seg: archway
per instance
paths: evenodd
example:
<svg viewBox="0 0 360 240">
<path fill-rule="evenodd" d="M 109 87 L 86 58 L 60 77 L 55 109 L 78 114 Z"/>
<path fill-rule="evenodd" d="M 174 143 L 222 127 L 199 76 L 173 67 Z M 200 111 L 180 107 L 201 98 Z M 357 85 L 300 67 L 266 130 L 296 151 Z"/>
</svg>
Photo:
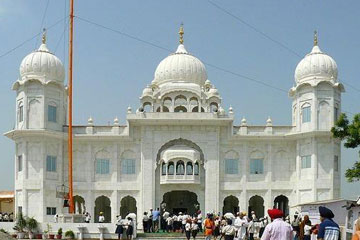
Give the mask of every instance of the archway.
<svg viewBox="0 0 360 240">
<path fill-rule="evenodd" d="M 86 210 L 85 206 L 85 202 L 84 198 L 78 195 L 77 195 L 73 197 L 74 204 L 75 210 L 74 208 L 75 213 L 80 214 L 84 214 Z"/>
<path fill-rule="evenodd" d="M 102 211 L 105 218 L 105 223 L 110 223 L 111 221 L 111 205 L 110 207 L 111 202 L 109 198 L 105 196 L 101 196 L 97 198 L 96 198 L 95 202 L 94 215 L 95 216 L 94 221 L 96 223 L 98 223 L 99 215 L 100 211 L 101 213 Z"/>
<path fill-rule="evenodd" d="M 235 215 L 238 211 L 239 213 L 239 201 L 236 197 L 231 195 L 231 196 L 226 197 L 223 202 L 223 214 L 228 213 L 233 213 Z"/>
<path fill-rule="evenodd" d="M 200 209 L 200 204 L 199 204 L 197 195 L 193 192 L 187 191 L 172 191 L 164 194 L 162 203 L 160 204 L 166 204 L 165 210 L 169 212 L 174 214 L 178 214 L 179 212 L 186 213 L 190 215 L 192 215 L 196 213 L 196 211 Z"/>
<path fill-rule="evenodd" d="M 283 195 L 281 195 L 277 196 L 274 200 L 274 208 L 281 209 L 286 217 L 289 213 L 289 204 L 288 206 L 289 201 L 287 197 Z"/>
<path fill-rule="evenodd" d="M 132 196 L 127 196 L 123 198 L 122 198 L 121 202 L 120 213 L 121 217 L 124 218 L 130 213 L 134 213 L 137 214 L 137 210 L 136 201 Z"/>
<path fill-rule="evenodd" d="M 248 214 L 250 218 L 251 216 L 251 212 L 254 211 L 258 219 L 259 218 L 264 216 L 264 199 L 261 197 L 257 195 L 254 196 L 252 196 L 249 201 Z"/>
</svg>

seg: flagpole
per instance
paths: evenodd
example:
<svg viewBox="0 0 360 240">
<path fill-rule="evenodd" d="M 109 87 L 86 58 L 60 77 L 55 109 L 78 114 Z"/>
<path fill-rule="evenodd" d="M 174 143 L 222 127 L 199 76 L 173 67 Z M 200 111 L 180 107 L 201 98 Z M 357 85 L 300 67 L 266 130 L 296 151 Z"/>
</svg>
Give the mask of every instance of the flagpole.
<svg viewBox="0 0 360 240">
<path fill-rule="evenodd" d="M 69 86 L 68 91 L 69 89 L 68 96 L 68 116 L 69 120 L 68 133 L 68 161 L 69 159 L 68 168 L 69 193 L 69 213 L 72 214 L 74 213 L 73 190 L 73 167 L 72 169 L 73 163 L 73 146 L 72 141 L 73 143 L 72 126 L 72 86 L 73 76 L 72 72 L 73 60 L 73 20 L 74 16 L 73 11 L 74 13 L 73 5 L 74 7 L 74 1 L 70 0 L 70 17 L 69 21 L 70 25 L 69 28 L 69 61 L 68 84 Z"/>
</svg>

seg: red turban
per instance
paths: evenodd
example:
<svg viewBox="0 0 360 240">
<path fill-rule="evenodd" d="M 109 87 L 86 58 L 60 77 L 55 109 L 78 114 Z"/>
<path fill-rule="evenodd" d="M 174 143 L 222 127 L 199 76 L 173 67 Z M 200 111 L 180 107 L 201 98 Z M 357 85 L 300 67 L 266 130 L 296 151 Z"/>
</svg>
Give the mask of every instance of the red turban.
<svg viewBox="0 0 360 240">
<path fill-rule="evenodd" d="M 268 214 L 272 220 L 273 219 L 284 217 L 282 216 L 284 215 L 282 211 L 278 209 L 270 209 L 268 210 Z"/>
</svg>

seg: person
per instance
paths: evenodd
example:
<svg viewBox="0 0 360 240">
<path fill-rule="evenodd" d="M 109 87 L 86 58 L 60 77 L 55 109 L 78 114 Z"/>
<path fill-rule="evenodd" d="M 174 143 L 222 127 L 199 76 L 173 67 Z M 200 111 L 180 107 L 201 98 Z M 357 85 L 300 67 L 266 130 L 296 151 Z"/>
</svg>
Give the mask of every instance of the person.
<svg viewBox="0 0 360 240">
<path fill-rule="evenodd" d="M 91 219 L 91 215 L 87 212 L 85 214 L 85 223 L 90 223 Z"/>
<path fill-rule="evenodd" d="M 188 219 L 186 221 L 185 227 L 184 225 L 185 235 L 187 239 L 188 240 L 190 240 L 191 236 L 191 221 L 192 220 Z"/>
<path fill-rule="evenodd" d="M 360 240 L 360 217 L 356 220 L 355 225 L 355 229 L 354 233 L 352 237 L 352 240 Z"/>
<path fill-rule="evenodd" d="M 214 222 L 214 228 L 213 233 L 214 239 L 218 239 L 216 238 L 220 236 L 220 233 L 221 221 L 219 216 L 216 216 Z"/>
<path fill-rule="evenodd" d="M 212 234 L 213 234 L 214 226 L 213 216 L 212 214 L 208 214 L 206 219 L 204 223 L 205 233 L 206 240 L 211 240 Z"/>
<path fill-rule="evenodd" d="M 123 238 L 122 237 L 124 230 L 123 221 L 120 215 L 116 216 L 117 220 L 116 221 L 116 228 L 115 233 L 118 234 L 118 238 L 119 240 Z"/>
<path fill-rule="evenodd" d="M 166 221 L 167 219 L 170 215 L 171 214 L 167 211 L 165 209 L 162 215 L 161 222 L 161 230 L 162 228 L 163 232 L 166 232 L 167 230 L 167 223 Z"/>
<path fill-rule="evenodd" d="M 201 232 L 203 231 L 202 226 L 202 214 L 200 209 L 197 213 L 197 222 L 199 229 L 200 233 Z"/>
<path fill-rule="evenodd" d="M 104 215 L 103 217 L 103 212 L 100 212 L 98 222 L 100 223 L 104 223 L 105 219 Z"/>
<path fill-rule="evenodd" d="M 299 229 L 300 230 L 299 237 L 300 240 L 304 240 L 305 239 L 304 234 L 305 236 L 304 232 L 305 234 L 305 228 L 306 224 L 308 224 L 309 223 L 311 227 L 311 220 L 310 222 L 309 217 L 310 216 L 306 215 L 303 217 L 303 221 L 301 221 Z"/>
<path fill-rule="evenodd" d="M 255 227 L 254 220 L 256 220 L 252 217 L 250 220 L 250 221 L 247 228 L 248 234 L 249 236 L 249 240 L 254 240 Z M 254 215 L 253 213 L 252 215 Z"/>
<path fill-rule="evenodd" d="M 284 215 L 282 211 L 278 209 L 268 209 L 268 214 L 272 220 L 272 222 L 266 226 L 263 234 L 261 238 L 261 240 L 292 240 L 292 229 L 291 225 L 282 220 L 283 215 Z"/>
<path fill-rule="evenodd" d="M 149 219 L 148 226 L 147 225 L 149 232 L 148 230 L 149 233 L 153 231 L 153 220 L 152 222 L 153 214 L 153 209 L 150 209 Z"/>
<path fill-rule="evenodd" d="M 169 215 L 167 219 L 166 220 L 166 230 L 169 234 L 170 231 L 173 231 L 173 217 Z"/>
<path fill-rule="evenodd" d="M 143 214 L 143 229 L 145 233 L 148 232 L 148 226 L 149 218 L 147 214 L 149 213 L 145 212 Z"/>
<path fill-rule="evenodd" d="M 193 220 L 191 226 L 191 230 L 193 239 L 195 240 L 198 232 L 199 232 L 199 228 L 200 230 L 198 223 L 198 218 L 197 218 Z"/>
<path fill-rule="evenodd" d="M 128 217 L 127 219 L 126 226 L 126 230 L 127 240 L 132 240 L 133 234 L 133 228 L 134 230 L 133 222 L 132 218 Z"/>
<path fill-rule="evenodd" d="M 231 219 L 227 219 L 227 223 L 226 224 L 222 229 L 222 233 L 224 236 L 225 240 L 233 240 L 235 236 L 236 232 L 236 228 L 232 225 L 232 221 Z"/>
<path fill-rule="evenodd" d="M 300 233 L 300 218 L 297 211 L 296 213 L 295 211 L 294 218 L 291 224 L 293 229 L 294 235 L 294 240 L 298 240 Z"/>
<path fill-rule="evenodd" d="M 160 212 L 158 207 L 156 210 L 152 212 L 152 218 L 153 232 L 159 232 L 159 224 Z"/>
<path fill-rule="evenodd" d="M 260 239 L 263 234 L 265 227 L 266 227 L 265 222 L 265 218 L 264 217 L 259 219 L 260 223 L 259 225 L 260 225 L 259 233 L 259 237 Z"/>
<path fill-rule="evenodd" d="M 187 216 L 185 212 L 182 216 L 181 214 L 181 227 L 182 225 L 181 230 L 183 234 L 185 231 L 185 226 L 187 222 Z"/>
<path fill-rule="evenodd" d="M 317 238 L 320 240 L 338 240 L 340 236 L 340 229 L 338 225 L 338 224 L 333 221 L 334 215 L 332 211 L 325 207 L 321 206 L 319 207 L 320 219 L 321 223 L 320 224 Z"/>
<path fill-rule="evenodd" d="M 54 223 L 57 223 L 58 221 L 58 214 L 55 214 L 54 217 Z"/>
<path fill-rule="evenodd" d="M 236 237 L 237 239 L 241 240 L 245 240 L 247 226 L 248 224 L 246 216 L 247 215 L 242 212 L 240 212 L 237 214 L 237 218 L 235 220 L 234 225 L 237 230 Z"/>
<path fill-rule="evenodd" d="M 307 240 L 311 240 L 311 233 L 312 225 L 311 227 L 311 222 L 310 220 L 306 222 L 304 228 L 304 236 L 303 234 L 304 238 L 302 239 Z"/>
</svg>

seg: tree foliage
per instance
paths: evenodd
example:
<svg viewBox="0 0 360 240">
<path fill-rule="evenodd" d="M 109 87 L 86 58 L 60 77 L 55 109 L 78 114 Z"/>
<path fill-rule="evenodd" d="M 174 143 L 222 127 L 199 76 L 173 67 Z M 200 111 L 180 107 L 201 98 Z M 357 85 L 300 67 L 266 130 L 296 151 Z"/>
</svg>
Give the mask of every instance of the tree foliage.
<svg viewBox="0 0 360 240">
<path fill-rule="evenodd" d="M 345 141 L 344 146 L 347 148 L 355 148 L 360 146 L 360 114 L 356 114 L 352 122 L 349 121 L 346 114 L 342 113 L 339 118 L 336 122 L 334 127 L 330 130 L 332 131 L 334 137 Z M 356 161 L 352 168 L 346 170 L 345 176 L 349 182 L 360 181 L 360 161 Z M 360 151 L 359 154 L 360 156 Z"/>
</svg>

